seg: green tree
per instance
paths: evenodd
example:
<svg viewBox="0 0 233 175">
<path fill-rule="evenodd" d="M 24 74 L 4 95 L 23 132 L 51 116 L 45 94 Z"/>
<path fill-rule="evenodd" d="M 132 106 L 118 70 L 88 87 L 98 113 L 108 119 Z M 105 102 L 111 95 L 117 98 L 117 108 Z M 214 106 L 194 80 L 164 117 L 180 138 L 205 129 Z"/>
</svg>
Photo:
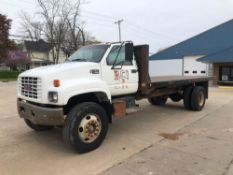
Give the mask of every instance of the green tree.
<svg viewBox="0 0 233 175">
<path fill-rule="evenodd" d="M 4 15 L 0 14 L 0 63 L 4 61 L 6 58 L 7 60 L 9 50 L 11 50 L 15 49 L 15 45 L 14 42 L 9 39 L 9 31 L 11 27 L 11 20 L 9 19 Z"/>
</svg>

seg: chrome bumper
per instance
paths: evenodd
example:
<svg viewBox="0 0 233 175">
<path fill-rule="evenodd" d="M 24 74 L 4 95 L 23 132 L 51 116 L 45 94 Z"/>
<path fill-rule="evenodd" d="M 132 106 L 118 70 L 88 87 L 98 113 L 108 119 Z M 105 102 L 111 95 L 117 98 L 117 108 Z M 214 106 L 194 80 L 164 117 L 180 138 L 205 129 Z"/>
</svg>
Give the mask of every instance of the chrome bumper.
<svg viewBox="0 0 233 175">
<path fill-rule="evenodd" d="M 26 102 L 19 99 L 18 98 L 17 103 L 18 112 L 21 118 L 27 119 L 31 121 L 32 123 L 40 125 L 64 125 L 64 119 L 63 108 L 55 108 L 43 107 L 31 104 Z"/>
</svg>

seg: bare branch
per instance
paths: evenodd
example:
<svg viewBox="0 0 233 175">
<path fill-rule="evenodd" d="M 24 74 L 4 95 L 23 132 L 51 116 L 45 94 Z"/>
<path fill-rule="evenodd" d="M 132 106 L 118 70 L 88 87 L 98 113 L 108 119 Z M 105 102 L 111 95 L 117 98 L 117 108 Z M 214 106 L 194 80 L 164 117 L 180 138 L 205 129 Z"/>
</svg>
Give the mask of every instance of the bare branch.
<svg viewBox="0 0 233 175">
<path fill-rule="evenodd" d="M 52 51 L 53 58 L 54 64 L 58 62 L 61 50 L 65 50 L 66 54 L 69 55 L 83 45 L 85 45 L 88 37 L 87 33 L 85 32 L 85 28 L 84 24 L 81 20 L 80 15 L 80 7 L 88 2 L 85 0 L 37 0 L 39 6 L 39 10 L 36 14 L 40 17 L 41 21 L 37 22 L 33 21 L 25 14 L 23 19 L 22 25 L 25 30 L 27 34 L 32 40 L 40 38 L 43 34 L 45 40 L 55 45 Z"/>
</svg>

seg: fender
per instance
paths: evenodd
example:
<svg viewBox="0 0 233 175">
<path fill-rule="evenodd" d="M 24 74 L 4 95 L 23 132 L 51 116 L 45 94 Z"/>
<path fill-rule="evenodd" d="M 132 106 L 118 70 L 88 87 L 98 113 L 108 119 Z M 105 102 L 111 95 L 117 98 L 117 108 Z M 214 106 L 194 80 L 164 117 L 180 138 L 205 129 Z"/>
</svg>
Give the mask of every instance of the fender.
<svg viewBox="0 0 233 175">
<path fill-rule="evenodd" d="M 101 92 L 105 93 L 109 101 L 111 101 L 111 95 L 107 85 L 105 82 L 98 78 L 92 78 L 88 77 L 90 78 L 87 78 L 71 79 L 64 82 L 64 87 L 63 85 L 60 89 L 59 87 L 59 93 L 62 94 L 62 101 L 60 102 L 64 103 L 61 105 L 66 105 L 69 99 L 74 96 L 84 94 L 86 93 Z"/>
</svg>

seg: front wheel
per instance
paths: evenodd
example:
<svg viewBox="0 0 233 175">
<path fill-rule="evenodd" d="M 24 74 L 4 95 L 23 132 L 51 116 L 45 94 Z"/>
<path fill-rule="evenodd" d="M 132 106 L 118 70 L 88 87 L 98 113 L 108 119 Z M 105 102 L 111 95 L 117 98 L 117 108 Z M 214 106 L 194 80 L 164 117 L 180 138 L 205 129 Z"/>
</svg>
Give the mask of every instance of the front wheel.
<svg viewBox="0 0 233 175">
<path fill-rule="evenodd" d="M 108 119 L 107 115 L 105 111 L 99 104 L 92 102 L 86 102 L 79 104 L 72 109 L 67 116 L 63 130 L 63 137 L 65 142 L 70 145 L 79 152 L 84 153 L 82 152 L 87 152 L 95 149 L 99 147 L 103 141 L 107 133 L 108 129 Z"/>
</svg>

